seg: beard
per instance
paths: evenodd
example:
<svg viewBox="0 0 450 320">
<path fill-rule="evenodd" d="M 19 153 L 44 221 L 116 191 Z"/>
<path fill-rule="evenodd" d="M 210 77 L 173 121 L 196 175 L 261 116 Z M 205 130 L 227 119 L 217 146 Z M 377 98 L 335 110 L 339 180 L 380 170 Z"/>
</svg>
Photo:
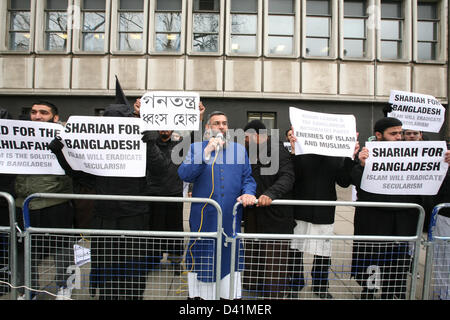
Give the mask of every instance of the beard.
<svg viewBox="0 0 450 320">
<path fill-rule="evenodd" d="M 168 139 L 170 136 L 169 134 L 161 134 L 160 137 L 164 140 Z"/>
</svg>

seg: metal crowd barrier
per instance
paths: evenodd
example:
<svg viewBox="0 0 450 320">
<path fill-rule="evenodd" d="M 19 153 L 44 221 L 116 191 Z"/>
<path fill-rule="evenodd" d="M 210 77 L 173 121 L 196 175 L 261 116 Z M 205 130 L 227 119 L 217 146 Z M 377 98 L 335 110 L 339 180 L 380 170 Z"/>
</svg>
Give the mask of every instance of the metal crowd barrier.
<svg viewBox="0 0 450 320">
<path fill-rule="evenodd" d="M 171 257 L 160 256 L 168 246 L 183 246 L 184 255 L 188 249 L 186 243 L 191 240 L 211 241 L 216 251 L 215 257 L 215 272 L 212 276 L 216 284 L 212 294 L 216 299 L 220 299 L 220 278 L 222 231 L 222 212 L 218 203 L 211 199 L 201 198 L 101 195 L 59 194 L 38 193 L 30 195 L 24 202 L 25 246 L 25 276 L 26 298 L 31 299 L 33 294 L 43 292 L 52 300 L 61 284 L 72 290 L 72 297 L 83 299 L 184 299 L 187 294 L 186 273 L 181 269 L 183 261 L 171 261 Z M 212 205 L 217 209 L 218 219 L 217 232 L 178 232 L 154 231 L 42 228 L 30 226 L 29 202 L 36 198 L 78 199 L 102 201 L 129 201 L 207 203 Z M 208 260 L 206 263 L 214 263 Z"/>
<path fill-rule="evenodd" d="M 441 203 L 434 207 L 431 215 L 428 233 L 427 249 L 426 253 L 424 286 L 423 297 L 424 300 L 450 300 L 450 218 L 447 218 L 439 215 L 439 211 L 444 208 L 450 208 L 450 203 Z M 436 229 L 447 223 L 447 229 L 439 232 Z M 438 220 L 440 216 L 443 220 Z"/>
<path fill-rule="evenodd" d="M 367 207 L 414 208 L 419 210 L 417 230 L 415 236 L 365 236 L 329 235 L 255 234 L 235 232 L 227 241 L 232 243 L 231 270 L 235 270 L 236 262 L 244 266 L 241 270 L 242 286 L 242 299 L 318 299 L 319 295 L 312 294 L 311 287 L 317 287 L 324 279 L 321 267 L 329 268 L 328 280 L 329 291 L 335 299 L 355 299 L 365 298 L 361 294 L 362 287 L 355 281 L 352 271 L 353 245 L 356 240 L 361 246 L 370 246 L 386 244 L 387 249 L 403 243 L 403 255 L 394 256 L 404 267 L 392 266 L 398 273 L 394 275 L 400 279 L 407 279 L 409 283 L 409 288 L 400 288 L 396 294 L 397 299 L 406 299 L 409 291 L 409 299 L 415 299 L 416 292 L 417 272 L 420 252 L 421 236 L 425 213 L 423 208 L 419 205 L 410 203 L 364 202 L 288 200 L 274 200 L 271 205 L 294 206 L 340 206 Z M 304 241 L 318 240 L 316 244 L 329 246 L 327 248 L 319 247 L 311 249 L 321 254 L 304 252 L 302 259 L 292 258 L 292 250 L 290 246 L 293 241 Z M 377 290 L 371 298 L 379 299 L 380 295 L 380 272 L 376 270 L 367 280 L 376 275 L 373 279 L 373 288 Z M 230 285 L 232 294 L 235 287 L 235 274 L 231 273 Z M 236 257 L 234 253 L 238 245 L 243 256 Z M 328 252 L 330 260 L 326 262 L 325 256 L 320 256 L 324 251 Z M 293 274 L 303 274 L 301 279 L 294 279 Z M 233 212 L 235 216 L 240 203 L 236 203 Z M 300 271 L 296 270 L 300 264 L 304 269 Z M 389 261 L 389 257 L 379 258 Z"/>
<path fill-rule="evenodd" d="M 9 220 L 10 226 L 0 226 L 0 240 L 1 244 L 0 253 L 1 254 L 0 261 L 0 268 L 1 272 L 0 277 L 2 289 L 1 289 L 5 295 L 9 289 L 10 291 L 10 299 L 16 299 L 17 297 L 17 234 L 15 214 L 15 199 L 8 193 L 4 192 L 0 192 L 0 197 L 5 198 L 8 204 Z"/>
<path fill-rule="evenodd" d="M 183 198 L 103 195 L 51 194 L 38 193 L 30 196 L 25 200 L 23 209 L 25 229 L 20 235 L 25 237 L 25 276 L 26 298 L 31 299 L 31 293 L 43 291 L 49 294 L 43 297 L 55 295 L 57 277 L 65 273 L 64 282 L 71 288 L 73 299 L 99 299 L 102 287 L 92 291 L 92 284 L 96 282 L 91 273 L 93 263 L 90 251 L 93 243 L 101 243 L 104 250 L 109 251 L 103 258 L 113 260 L 119 258 L 124 253 L 138 256 L 145 260 L 134 261 L 137 272 L 119 281 L 120 285 L 113 288 L 120 299 L 136 299 L 133 289 L 143 290 L 142 299 L 186 299 L 187 273 L 177 268 L 177 263 L 166 257 L 161 260 L 161 247 L 168 243 L 173 245 L 182 244 L 184 248 L 183 256 L 188 255 L 186 243 L 193 239 L 212 240 L 216 245 L 216 259 L 214 298 L 220 298 L 220 281 L 221 247 L 223 231 L 220 206 L 215 201 L 201 198 Z M 400 244 L 407 247 L 407 254 L 401 263 L 409 266 L 393 276 L 407 280 L 407 285 L 397 299 L 415 299 L 420 251 L 422 241 L 421 237 L 425 213 L 420 205 L 409 203 L 279 200 L 274 200 L 271 205 L 330 206 L 412 208 L 419 210 L 417 230 L 414 236 L 403 237 L 385 236 L 256 234 L 234 231 L 232 235 L 225 235 L 225 240 L 231 247 L 231 270 L 235 270 L 236 262 L 240 264 L 241 282 L 236 282 L 235 273 L 230 274 L 230 293 L 233 294 L 236 285 L 242 286 L 242 299 L 318 299 L 311 291 L 314 278 L 312 274 L 315 262 L 314 254 L 305 252 L 301 260 L 304 283 L 296 288 L 292 284 L 290 246 L 293 241 L 312 240 L 327 244 L 331 251 L 328 277 L 329 289 L 334 299 L 360 299 L 362 290 L 352 271 L 353 250 L 355 241 L 362 245 L 372 246 L 376 244 L 389 246 Z M 37 197 L 48 198 L 117 201 L 141 201 L 203 203 L 207 202 L 218 210 L 218 232 L 175 232 L 153 231 L 40 228 L 30 225 L 28 202 Z M 442 244 L 448 250 L 449 237 L 435 236 L 430 226 L 429 240 L 425 244 L 427 248 L 423 292 L 423 299 L 436 298 L 436 279 L 432 278 L 436 262 L 436 248 Z M 11 230 L 10 251 L 11 285 L 16 286 L 17 244 L 14 200 L 9 194 L 1 193 L 9 201 L 11 226 L 6 231 Z M 433 210 L 431 225 L 434 227 L 438 211 L 449 204 L 441 204 Z M 112 242 L 120 247 L 115 256 L 109 254 L 112 249 L 104 246 Z M 269 292 L 256 287 L 258 283 L 269 284 Z M 150 262 L 146 260 L 150 251 L 159 259 Z M 376 290 L 375 299 L 380 298 L 380 288 L 374 280 Z M 128 267 L 122 264 L 114 270 L 119 273 Z M 235 253 L 238 246 L 245 255 L 236 257 Z M 145 288 L 142 287 L 142 268 L 145 275 Z M 449 269 L 450 263 L 447 259 L 442 265 Z M 233 211 L 235 215 L 240 203 L 236 203 Z M 64 250 L 48 253 L 53 248 Z M 295 257 L 293 266 L 299 262 Z M 47 259 L 41 259 L 47 253 Z"/>
</svg>

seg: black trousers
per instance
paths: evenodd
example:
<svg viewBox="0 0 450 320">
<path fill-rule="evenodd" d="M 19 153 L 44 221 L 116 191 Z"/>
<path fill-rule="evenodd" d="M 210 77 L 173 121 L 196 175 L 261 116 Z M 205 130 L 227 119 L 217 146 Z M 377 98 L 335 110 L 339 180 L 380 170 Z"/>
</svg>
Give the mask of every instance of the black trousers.
<svg viewBox="0 0 450 320">
<path fill-rule="evenodd" d="M 311 271 L 312 281 L 312 285 L 313 291 L 318 292 L 326 292 L 328 288 L 329 279 L 328 278 L 331 261 L 330 257 L 326 257 L 322 256 L 314 255 L 313 266 Z M 295 290 L 299 291 L 304 287 L 305 283 L 304 271 L 303 258 L 303 252 L 296 250 L 291 249 L 290 252 L 289 266 L 289 270 L 291 275 L 291 287 Z"/>
<path fill-rule="evenodd" d="M 183 231 L 183 203 L 179 202 L 149 202 L 149 225 L 148 230 L 155 231 Z M 155 253 L 168 253 L 174 256 L 182 258 L 183 250 L 183 240 L 177 239 L 160 239 L 159 242 L 155 242 Z"/>
<path fill-rule="evenodd" d="M 152 264 L 152 254 L 148 252 L 152 245 L 151 239 L 140 237 L 133 237 L 129 236 L 123 237 L 119 235 L 112 235 L 108 236 L 95 236 L 91 237 L 91 267 L 90 282 L 91 294 L 94 294 L 95 290 L 99 288 L 99 300 L 142 300 L 146 284 L 146 275 Z M 93 220 L 93 225 L 94 229 L 126 230 L 145 230 L 148 223 L 148 214 L 141 214 L 141 215 L 110 218 L 95 216 Z"/>
<path fill-rule="evenodd" d="M 243 281 L 245 289 L 252 291 L 261 292 L 263 296 L 274 298 L 283 298 L 283 293 L 287 289 L 288 280 L 288 255 L 289 241 L 276 241 L 264 240 L 258 241 L 254 240 L 250 240 L 245 242 L 245 265 Z"/>
</svg>

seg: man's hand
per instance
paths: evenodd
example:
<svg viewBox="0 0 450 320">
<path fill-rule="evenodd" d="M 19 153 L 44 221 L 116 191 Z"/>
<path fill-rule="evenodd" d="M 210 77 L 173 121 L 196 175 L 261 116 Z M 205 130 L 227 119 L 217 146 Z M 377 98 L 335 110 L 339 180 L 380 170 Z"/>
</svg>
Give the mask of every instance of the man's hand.
<svg viewBox="0 0 450 320">
<path fill-rule="evenodd" d="M 356 135 L 356 140 L 357 138 L 354 150 L 353 157 L 352 159 L 356 159 L 355 158 L 358 153 L 360 149 L 360 144 L 358 140 L 359 134 L 359 132 L 357 132 Z"/>
<path fill-rule="evenodd" d="M 58 136 L 57 136 L 49 143 L 48 147 L 53 153 L 57 153 L 58 151 L 62 150 L 64 146 L 62 142 L 61 143 L 61 138 Z"/>
<path fill-rule="evenodd" d="M 272 202 L 272 199 L 269 197 L 265 195 L 261 195 L 258 200 L 257 207 L 259 207 L 270 206 Z"/>
<path fill-rule="evenodd" d="M 366 160 L 369 156 L 369 152 L 367 148 L 365 147 L 363 147 L 361 151 L 358 156 L 358 157 L 360 161 L 361 166 L 365 166 L 365 162 Z"/>
<path fill-rule="evenodd" d="M 200 117 L 200 121 L 203 121 L 204 115 L 206 109 L 202 102 L 200 100 L 199 105 Z"/>
<path fill-rule="evenodd" d="M 444 156 L 444 161 L 450 165 L 450 150 L 447 150 Z"/>
<path fill-rule="evenodd" d="M 297 140 L 297 139 L 294 133 L 295 132 L 293 126 L 291 126 L 292 134 L 290 138 L 290 142 L 289 140 L 291 147 L 291 154 L 295 154 L 295 143 Z"/>
<path fill-rule="evenodd" d="M 205 147 L 204 152 L 205 157 L 208 158 L 213 151 L 216 150 L 216 149 L 218 145 L 221 149 L 225 143 L 224 139 L 212 137 L 209 141 L 208 145 Z"/>
<path fill-rule="evenodd" d="M 253 195 L 248 194 L 244 194 L 237 198 L 237 201 L 241 203 L 244 207 L 249 206 L 250 206 L 254 205 L 257 201 L 256 197 Z"/>
<path fill-rule="evenodd" d="M 133 114 L 135 117 L 139 117 L 140 115 L 140 107 L 141 105 L 139 97 L 135 102 L 133 108 L 134 106 L 134 110 Z"/>
</svg>

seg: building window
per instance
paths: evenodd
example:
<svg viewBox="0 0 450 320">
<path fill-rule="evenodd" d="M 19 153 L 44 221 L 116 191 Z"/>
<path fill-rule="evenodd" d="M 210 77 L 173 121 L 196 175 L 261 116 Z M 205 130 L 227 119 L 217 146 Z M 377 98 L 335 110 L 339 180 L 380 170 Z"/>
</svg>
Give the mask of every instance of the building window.
<svg viewBox="0 0 450 320">
<path fill-rule="evenodd" d="M 181 37 L 182 19 L 182 0 L 157 0 L 157 3 L 155 13 L 155 29 L 156 33 L 155 44 L 155 50 L 158 52 L 179 52 L 180 50 Z"/>
<path fill-rule="evenodd" d="M 274 112 L 248 112 L 247 115 L 247 121 L 249 122 L 253 120 L 258 120 L 262 121 L 265 125 L 267 130 L 274 129 L 276 129 L 276 113 Z"/>
<path fill-rule="evenodd" d="M 331 3 L 327 0 L 307 0 L 306 5 L 306 56 L 313 56 L 322 57 L 330 55 L 331 25 Z"/>
<path fill-rule="evenodd" d="M 275 55 L 293 55 L 294 53 L 295 4 L 295 0 L 269 0 L 268 21 L 268 53 Z"/>
<path fill-rule="evenodd" d="M 402 1 L 381 1 L 381 57 L 385 59 L 399 59 L 403 57 L 402 47 L 403 45 L 404 13 Z"/>
<path fill-rule="evenodd" d="M 440 26 L 440 22 L 438 14 L 438 8 L 437 3 L 433 2 L 418 2 L 417 7 L 417 55 L 418 59 L 423 60 L 436 60 L 438 55 L 438 43 Z"/>
<path fill-rule="evenodd" d="M 30 8 L 30 0 L 10 0 L 9 3 L 8 14 L 9 12 L 9 49 L 15 51 L 30 51 L 30 21 L 31 17 Z"/>
<path fill-rule="evenodd" d="M 67 1 L 55 0 L 47 0 L 45 10 L 45 50 L 54 51 L 65 51 L 67 48 L 67 8 L 68 4 Z"/>
<path fill-rule="evenodd" d="M 105 10 L 106 12 L 105 0 L 83 0 L 82 13 L 82 51 L 104 51 L 105 45 L 105 28 L 106 18 Z"/>
<path fill-rule="evenodd" d="M 355 58 L 359 58 L 366 57 L 367 53 L 367 41 L 366 26 L 367 22 L 366 7 L 367 9 L 366 1 L 357 0 L 357 1 L 352 0 L 350 1 L 344 1 L 344 26 L 343 30 L 344 36 L 344 57 Z"/>
<path fill-rule="evenodd" d="M 118 12 L 119 18 L 119 51 L 142 51 L 143 47 L 144 13 L 144 0 L 120 0 Z"/>
<path fill-rule="evenodd" d="M 239 54 L 253 54 L 257 53 L 257 41 L 258 19 L 258 0 L 231 0 L 231 6 L 230 10 L 231 16 L 231 33 L 230 37 L 231 47 L 231 52 Z"/>
<path fill-rule="evenodd" d="M 195 52 L 212 52 L 217 53 L 219 50 L 219 41 L 220 19 L 220 0 L 194 0 L 193 5 L 193 33 L 192 50 Z"/>
</svg>

